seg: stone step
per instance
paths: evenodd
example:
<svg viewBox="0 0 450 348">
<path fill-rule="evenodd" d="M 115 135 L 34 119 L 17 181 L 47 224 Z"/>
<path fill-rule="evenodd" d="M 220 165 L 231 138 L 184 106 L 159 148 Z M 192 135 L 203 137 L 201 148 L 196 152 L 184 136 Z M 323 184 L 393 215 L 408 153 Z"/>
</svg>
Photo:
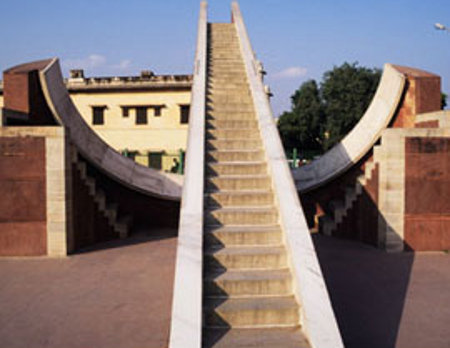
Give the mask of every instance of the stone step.
<svg viewBox="0 0 450 348">
<path fill-rule="evenodd" d="M 206 153 L 206 161 L 211 162 L 219 162 L 240 161 L 257 161 L 264 160 L 264 152 L 261 150 L 211 150 Z"/>
<path fill-rule="evenodd" d="M 208 96 L 206 100 L 207 104 L 207 105 L 224 107 L 222 106 L 226 105 L 230 105 L 241 106 L 248 108 L 253 106 L 253 100 L 254 99 L 249 96 L 239 96 L 232 95 L 228 96 Z"/>
<path fill-rule="evenodd" d="M 249 175 L 253 174 L 262 175 L 267 175 L 267 167 L 266 162 L 262 161 L 248 162 L 250 161 L 244 161 L 242 162 L 229 162 L 211 163 L 207 164 L 207 168 L 206 172 L 208 176 L 215 175 Z"/>
<path fill-rule="evenodd" d="M 229 175 L 211 176 L 206 179 L 206 190 L 209 192 L 213 192 L 219 190 L 255 190 L 270 189 L 272 182 L 270 176 L 266 173 L 258 175 L 248 174 L 250 175 Z"/>
<path fill-rule="evenodd" d="M 216 54 L 217 52 L 234 54 L 238 56 L 240 56 L 240 48 L 239 43 L 236 39 L 236 41 L 230 41 L 230 43 L 226 42 L 221 42 L 217 40 L 213 43 L 209 43 L 208 47 L 207 48 L 208 53 L 212 55 Z"/>
<path fill-rule="evenodd" d="M 260 139 L 243 139 L 225 140 L 209 139 L 206 144 L 208 150 L 257 150 L 262 148 L 262 143 Z"/>
<path fill-rule="evenodd" d="M 331 236 L 336 226 L 335 222 L 334 221 L 330 216 L 326 215 L 323 215 L 319 217 L 319 233 L 320 233 L 324 235 Z"/>
<path fill-rule="evenodd" d="M 240 139 L 259 139 L 259 132 L 258 128 L 253 128 L 231 129 L 222 128 L 218 129 L 208 129 L 206 132 L 206 140 L 213 139 L 223 139 L 227 140 Z"/>
<path fill-rule="evenodd" d="M 205 298 L 204 304 L 205 324 L 206 327 L 231 327 L 235 328 L 260 327 L 265 327 L 270 325 L 272 327 L 297 327 L 299 324 L 299 308 L 293 295 L 289 296 L 271 296 L 259 298 L 230 298 L 224 301 L 216 298 Z"/>
<path fill-rule="evenodd" d="M 227 111 L 213 110 L 209 110 L 206 116 L 206 120 L 211 122 L 218 121 L 254 121 L 256 118 L 254 111 L 232 111 L 234 112 Z"/>
<path fill-rule="evenodd" d="M 227 83 L 234 82 L 242 82 L 246 80 L 246 74 L 243 72 L 222 72 L 218 73 L 209 73 L 208 76 L 208 80 L 214 82 L 218 82 L 223 83 L 223 82 Z"/>
<path fill-rule="evenodd" d="M 276 208 L 273 206 L 261 206 L 245 207 L 247 206 L 239 207 L 234 206 L 232 207 L 219 208 L 213 209 L 209 209 L 205 211 L 205 225 L 209 226 L 212 225 L 231 225 L 274 224 L 278 224 L 278 214 Z"/>
<path fill-rule="evenodd" d="M 208 206 L 212 207 L 251 206 L 266 206 L 270 205 L 274 203 L 274 198 L 273 194 L 271 190 L 253 190 L 251 191 L 227 191 L 211 192 L 206 195 Z"/>
<path fill-rule="evenodd" d="M 217 250 L 212 248 L 205 251 L 204 266 L 206 272 L 213 272 L 217 270 L 244 269 L 260 269 L 265 270 L 285 268 L 287 267 L 287 258 L 285 250 L 283 246 L 270 245 L 266 246 L 233 246 L 224 248 Z"/>
<path fill-rule="evenodd" d="M 213 98 L 225 98 L 226 100 L 231 99 L 236 99 L 235 95 L 239 95 L 242 101 L 243 100 L 249 100 L 243 98 L 250 98 L 250 100 L 253 100 L 253 98 L 249 91 L 247 87 L 238 89 L 239 88 L 233 88 L 225 89 L 218 87 L 209 87 L 207 93 L 207 97 L 208 99 Z M 210 99 L 213 100 L 215 99 Z"/>
<path fill-rule="evenodd" d="M 210 55 L 207 58 L 207 63 L 210 64 L 217 64 L 224 65 L 233 66 L 236 64 L 241 65 L 239 64 L 243 64 L 243 60 L 241 59 L 240 55 L 236 55 L 233 59 L 233 57 L 226 57 L 220 56 L 218 57 Z"/>
<path fill-rule="evenodd" d="M 116 203 L 107 203 L 106 206 L 104 213 L 110 223 L 110 224 L 114 224 L 116 222 L 118 214 L 118 204 Z"/>
<path fill-rule="evenodd" d="M 117 220 L 114 225 L 114 229 L 121 239 L 125 238 L 129 235 L 133 221 L 133 217 L 130 215 L 124 215 Z"/>
<path fill-rule="evenodd" d="M 207 103 L 207 112 L 212 111 L 218 111 L 230 113 L 239 112 L 254 112 L 254 109 L 253 104 L 244 105 L 242 104 L 215 104 Z"/>
<path fill-rule="evenodd" d="M 233 81 L 238 83 L 241 82 L 247 82 L 246 79 L 246 74 L 245 70 L 239 71 L 228 71 L 224 69 L 221 70 L 223 71 L 220 71 L 208 72 L 207 77 L 209 82 L 210 81 L 232 82 Z"/>
<path fill-rule="evenodd" d="M 229 226 L 212 226 L 205 228 L 205 245 L 210 246 L 243 246 L 266 245 L 281 245 L 282 241 L 282 236 L 280 226 L 276 224 L 272 225 Z"/>
<path fill-rule="evenodd" d="M 215 31 L 211 31 L 209 34 L 209 40 L 207 41 L 210 41 L 215 38 L 216 39 L 221 39 L 219 38 L 228 39 L 236 39 L 237 41 L 237 36 L 235 30 L 229 30 L 231 31 L 219 32 Z"/>
<path fill-rule="evenodd" d="M 214 60 L 221 60 L 234 61 L 239 60 L 242 62 L 240 53 L 236 52 L 228 52 L 222 51 L 224 52 L 210 52 L 209 57 L 209 61 Z"/>
<path fill-rule="evenodd" d="M 229 82 L 223 82 L 219 83 L 212 81 L 208 81 L 208 93 L 217 93 L 221 92 L 226 93 L 240 93 L 244 90 L 247 94 L 249 92 L 249 88 L 247 82 L 245 81 L 240 80 L 239 82 L 232 83 L 228 81 Z"/>
<path fill-rule="evenodd" d="M 310 348 L 311 346 L 299 326 L 298 327 L 280 328 L 266 328 L 260 329 L 248 328 L 244 329 L 228 328 L 205 328 L 203 332 L 203 339 L 204 347 L 225 348 Z"/>
<path fill-rule="evenodd" d="M 252 104 L 253 102 L 252 96 L 248 94 L 244 94 L 237 92 L 233 91 L 225 94 L 220 94 L 214 93 L 210 95 L 207 95 L 207 101 L 209 101 L 213 103 L 235 103 Z"/>
<path fill-rule="evenodd" d="M 237 65 L 229 66 L 219 66 L 215 64 L 210 64 L 208 68 L 209 77 L 210 76 L 211 76 L 223 74 L 244 74 L 246 70 L 244 65 L 236 66 Z"/>
<path fill-rule="evenodd" d="M 239 119 L 233 120 L 209 119 L 207 119 L 206 125 L 206 129 L 224 129 L 222 128 L 230 129 L 234 129 L 253 128 L 257 129 L 258 127 L 258 122 L 255 120 L 243 120 Z"/>
<path fill-rule="evenodd" d="M 229 270 L 222 274 L 221 270 L 207 274 L 204 280 L 204 292 L 206 296 L 211 297 L 215 296 L 220 297 L 254 296 L 269 295 L 288 295 L 292 293 L 292 279 L 288 268 L 274 270 Z"/>
<path fill-rule="evenodd" d="M 96 203 L 98 207 L 98 210 L 103 211 L 106 209 L 106 196 L 104 191 L 100 189 L 97 189 L 95 193 L 94 200 Z"/>
<path fill-rule="evenodd" d="M 222 81 L 219 81 L 211 79 L 208 80 L 208 89 L 212 92 L 214 92 L 218 90 L 226 90 L 228 94 L 229 93 L 239 93 L 239 90 L 244 89 L 248 90 L 248 85 L 246 81 L 241 77 L 238 78 L 233 81 L 229 79 L 227 80 L 222 79 Z"/>
<path fill-rule="evenodd" d="M 342 201 L 338 199 L 334 200 L 331 200 L 329 203 L 329 209 L 332 211 L 339 209 L 342 209 L 344 205 Z"/>
<path fill-rule="evenodd" d="M 215 60 L 213 56 L 208 59 L 208 67 L 211 68 L 241 68 L 245 69 L 245 65 L 243 61 L 239 59 L 233 60 L 233 61 L 221 59 Z"/>
<path fill-rule="evenodd" d="M 210 83 L 207 90 L 206 91 L 206 96 L 210 97 L 211 96 L 219 96 L 217 97 L 237 94 L 238 95 L 253 97 L 250 91 L 246 82 L 242 82 L 236 85 L 230 85 L 226 86 L 222 85 L 215 85 Z"/>
<path fill-rule="evenodd" d="M 209 53 L 214 55 L 218 52 L 223 52 L 228 53 L 228 52 L 232 53 L 236 53 L 240 48 L 239 43 L 237 40 L 229 40 L 221 42 L 216 40 L 215 42 L 210 42 L 208 45 L 208 51 Z"/>
</svg>

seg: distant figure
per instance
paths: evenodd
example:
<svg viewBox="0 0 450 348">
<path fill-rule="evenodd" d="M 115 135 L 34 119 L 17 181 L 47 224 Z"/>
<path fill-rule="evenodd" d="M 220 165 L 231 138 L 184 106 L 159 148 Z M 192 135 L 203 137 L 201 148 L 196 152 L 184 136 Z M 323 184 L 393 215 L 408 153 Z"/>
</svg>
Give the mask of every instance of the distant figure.
<svg viewBox="0 0 450 348">
<path fill-rule="evenodd" d="M 177 173 L 178 171 L 179 163 L 177 159 L 175 157 L 173 160 L 173 166 L 171 168 L 170 172 L 173 173 Z"/>
</svg>

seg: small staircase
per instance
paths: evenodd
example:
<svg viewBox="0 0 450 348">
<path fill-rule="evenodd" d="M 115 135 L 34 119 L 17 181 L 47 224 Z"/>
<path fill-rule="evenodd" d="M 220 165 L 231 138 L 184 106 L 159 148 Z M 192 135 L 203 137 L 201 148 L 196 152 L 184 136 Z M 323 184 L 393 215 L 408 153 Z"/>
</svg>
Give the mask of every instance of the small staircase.
<svg viewBox="0 0 450 348">
<path fill-rule="evenodd" d="M 87 187 L 89 194 L 93 199 L 97 208 L 99 213 L 103 215 L 107 220 L 109 225 L 117 236 L 122 239 L 128 237 L 133 221 L 132 215 L 127 215 L 119 214 L 119 207 L 117 203 L 108 201 L 104 191 L 99 187 L 94 177 L 89 175 L 86 162 L 81 158 L 75 150 L 73 150 L 72 160 L 79 174 L 81 179 Z"/>
<path fill-rule="evenodd" d="M 206 123 L 206 164 L 204 218 L 204 252 L 203 347 L 310 347 L 300 327 L 299 304 L 293 293 L 293 279 L 290 271 L 276 204 L 251 96 L 234 24 L 217 23 L 209 24 Z"/>
<path fill-rule="evenodd" d="M 330 215 L 324 215 L 319 218 L 319 232 L 325 235 L 331 236 L 337 229 L 340 223 L 342 223 L 348 213 L 353 207 L 358 198 L 363 192 L 363 190 L 367 183 L 372 179 L 372 175 L 376 165 L 375 154 L 374 157 L 371 161 L 366 161 L 365 165 L 364 174 L 357 177 L 354 186 L 347 186 L 345 190 L 345 195 L 343 199 L 337 199 L 330 201 L 329 205 Z"/>
</svg>

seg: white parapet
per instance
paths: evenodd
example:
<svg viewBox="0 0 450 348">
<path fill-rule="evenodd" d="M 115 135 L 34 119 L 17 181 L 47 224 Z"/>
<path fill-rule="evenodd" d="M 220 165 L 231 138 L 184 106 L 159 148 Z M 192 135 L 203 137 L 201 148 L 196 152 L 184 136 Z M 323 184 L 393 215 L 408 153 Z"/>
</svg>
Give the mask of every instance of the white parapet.
<svg viewBox="0 0 450 348">
<path fill-rule="evenodd" d="M 203 210 L 204 170 L 205 118 L 207 46 L 207 3 L 202 1 L 200 9 L 194 72 L 194 78 L 191 96 L 191 103 L 188 141 L 186 155 L 185 178 L 182 196 L 178 240 L 171 322 L 169 348 L 200 348 L 202 339 L 203 260 Z"/>
<path fill-rule="evenodd" d="M 273 182 L 274 189 L 281 217 L 281 223 L 285 236 L 295 282 L 294 289 L 297 299 L 300 303 L 300 307 L 303 329 L 313 348 L 342 348 L 343 344 L 317 257 L 292 177 L 285 157 L 283 148 L 277 131 L 272 112 L 257 66 L 258 63 L 253 52 L 238 4 L 233 1 L 232 6 L 232 17 L 235 24 L 245 65 L 246 71 L 259 124 L 262 135 L 263 143 Z"/>
</svg>

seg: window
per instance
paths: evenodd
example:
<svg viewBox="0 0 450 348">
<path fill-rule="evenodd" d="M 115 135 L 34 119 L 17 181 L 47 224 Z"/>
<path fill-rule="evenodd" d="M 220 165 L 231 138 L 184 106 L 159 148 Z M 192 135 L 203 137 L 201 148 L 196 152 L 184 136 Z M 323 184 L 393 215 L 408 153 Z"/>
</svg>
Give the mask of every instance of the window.
<svg viewBox="0 0 450 348">
<path fill-rule="evenodd" d="M 104 111 L 106 108 L 106 106 L 93 106 L 92 109 L 92 113 L 93 117 L 92 122 L 93 125 L 103 125 L 104 123 Z"/>
<path fill-rule="evenodd" d="M 154 116 L 157 117 L 161 116 L 161 111 L 162 107 L 160 106 L 154 106 Z"/>
<path fill-rule="evenodd" d="M 187 124 L 189 121 L 189 117 L 190 105 L 180 105 L 180 124 Z"/>
<path fill-rule="evenodd" d="M 147 108 L 145 107 L 136 107 L 136 124 L 138 125 L 147 124 Z"/>
<path fill-rule="evenodd" d="M 131 108 L 123 106 L 122 107 L 122 116 L 124 117 L 128 117 L 129 115 L 129 109 Z"/>
</svg>

